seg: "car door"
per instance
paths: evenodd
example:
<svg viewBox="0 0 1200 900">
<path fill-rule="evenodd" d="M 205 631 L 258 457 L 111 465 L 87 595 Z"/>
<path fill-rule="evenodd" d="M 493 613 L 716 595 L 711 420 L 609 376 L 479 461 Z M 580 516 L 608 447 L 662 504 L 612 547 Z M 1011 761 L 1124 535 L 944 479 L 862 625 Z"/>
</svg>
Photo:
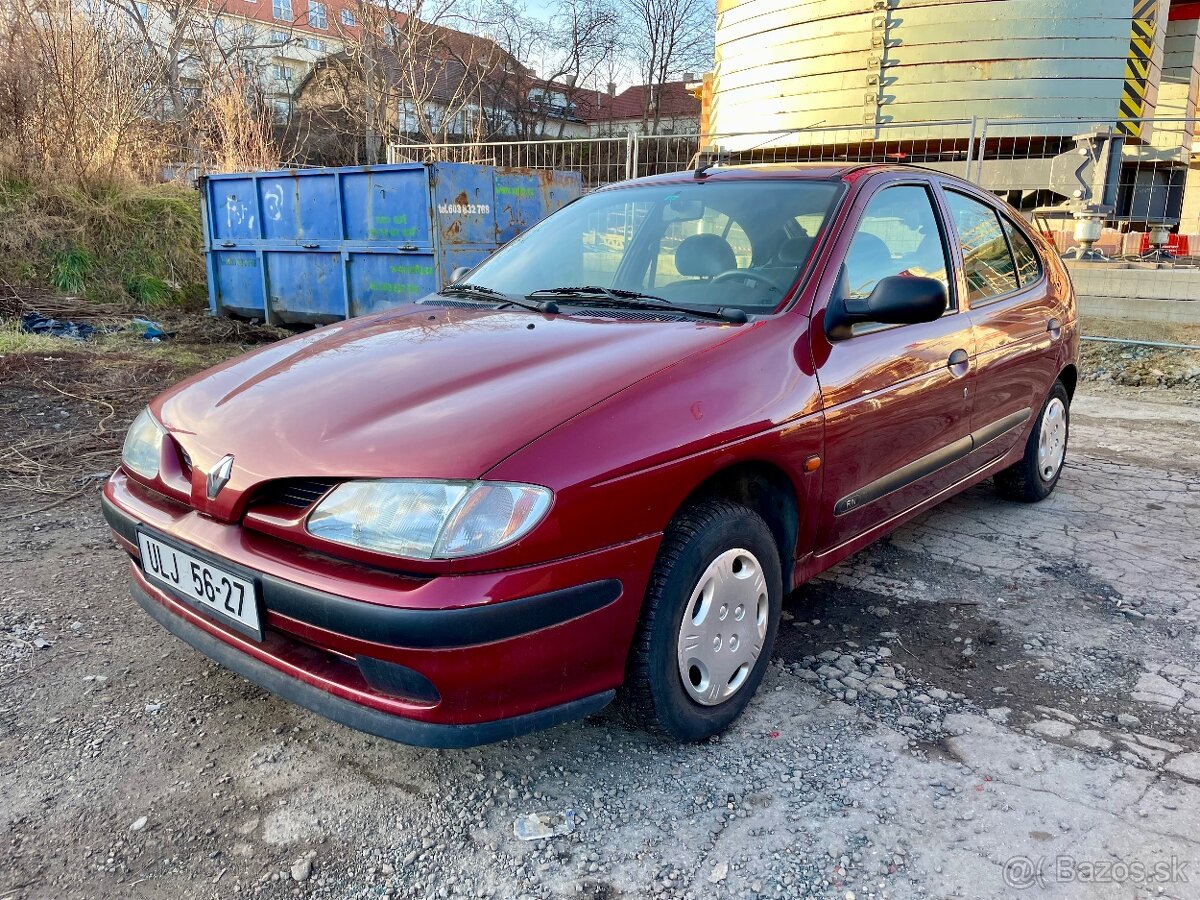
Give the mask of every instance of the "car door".
<svg viewBox="0 0 1200 900">
<path fill-rule="evenodd" d="M 950 224 L 962 261 L 963 286 L 976 343 L 974 402 L 972 411 L 973 461 L 980 467 L 1008 453 L 1026 432 L 1026 424 L 1037 415 L 1057 371 L 1058 345 L 1064 324 L 1056 318 L 1057 303 L 1032 242 L 1020 224 L 986 197 L 957 186 L 943 185 L 943 194 Z"/>
<path fill-rule="evenodd" d="M 822 512 L 818 536 L 818 553 L 828 552 L 882 525 L 944 489 L 966 473 L 965 459 L 970 449 L 970 387 L 974 349 L 969 318 L 959 306 L 947 238 L 932 181 L 918 178 L 879 176 L 883 181 L 864 188 L 840 237 L 813 312 L 813 351 L 825 414 L 825 451 Z M 868 295 L 878 281 L 892 275 L 920 275 L 939 279 L 948 286 L 949 308 L 937 321 L 905 325 L 858 325 L 850 338 L 830 342 L 823 327 L 825 305 L 837 290 L 858 298 Z"/>
</svg>

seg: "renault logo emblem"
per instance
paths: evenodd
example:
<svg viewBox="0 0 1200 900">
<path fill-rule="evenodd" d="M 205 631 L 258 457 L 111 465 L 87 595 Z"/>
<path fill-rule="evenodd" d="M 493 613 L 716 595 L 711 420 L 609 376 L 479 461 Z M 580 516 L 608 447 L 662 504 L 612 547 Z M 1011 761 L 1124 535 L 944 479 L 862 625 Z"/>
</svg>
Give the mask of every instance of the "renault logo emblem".
<svg viewBox="0 0 1200 900">
<path fill-rule="evenodd" d="M 233 455 L 226 455 L 210 470 L 207 476 L 207 496 L 209 500 L 214 500 L 230 479 L 234 460 Z"/>
</svg>

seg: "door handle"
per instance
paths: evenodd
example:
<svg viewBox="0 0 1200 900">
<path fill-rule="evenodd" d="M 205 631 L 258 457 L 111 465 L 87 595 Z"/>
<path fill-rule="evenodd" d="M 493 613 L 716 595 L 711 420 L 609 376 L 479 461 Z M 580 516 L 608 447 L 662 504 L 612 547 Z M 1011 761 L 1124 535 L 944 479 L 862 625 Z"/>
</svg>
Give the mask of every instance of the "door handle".
<svg viewBox="0 0 1200 900">
<path fill-rule="evenodd" d="M 955 377 L 963 377 L 968 373 L 970 365 L 970 360 L 968 355 L 964 349 L 957 349 L 949 355 L 947 362 L 947 367 Z"/>
<path fill-rule="evenodd" d="M 1051 338 L 1057 340 L 1061 334 L 1061 321 L 1057 318 L 1050 318 L 1047 323 L 1047 332 L 1050 334 Z"/>
</svg>

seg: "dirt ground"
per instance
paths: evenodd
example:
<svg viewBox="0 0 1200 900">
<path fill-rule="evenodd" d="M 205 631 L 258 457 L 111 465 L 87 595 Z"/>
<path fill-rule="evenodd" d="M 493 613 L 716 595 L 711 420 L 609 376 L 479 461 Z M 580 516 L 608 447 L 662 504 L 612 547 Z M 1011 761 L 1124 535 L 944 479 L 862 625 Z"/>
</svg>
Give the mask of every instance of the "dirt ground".
<svg viewBox="0 0 1200 900">
<path fill-rule="evenodd" d="M 124 346 L 105 353 L 41 346 L 0 355 L 0 900 L 36 898 L 535 898 L 1200 897 L 1200 395 L 1189 379 L 1145 381 L 1143 368 L 1200 366 L 1200 354 L 1123 358 L 1124 350 L 1089 350 L 1089 368 L 1074 406 L 1068 466 L 1052 499 L 1035 507 L 1003 503 L 983 484 L 935 509 L 789 597 L 773 665 L 748 713 L 722 738 L 681 748 L 628 729 L 610 713 L 519 740 L 467 751 L 421 751 L 361 735 L 286 704 L 208 661 L 154 625 L 126 596 L 127 561 L 111 542 L 97 507 L 97 484 L 112 466 L 124 427 L 147 396 L 187 371 L 266 337 L 238 332 L 214 344 L 184 332 L 173 357 Z M 517 840 L 513 821 L 527 813 L 574 813 L 574 833 L 536 843 Z"/>
</svg>

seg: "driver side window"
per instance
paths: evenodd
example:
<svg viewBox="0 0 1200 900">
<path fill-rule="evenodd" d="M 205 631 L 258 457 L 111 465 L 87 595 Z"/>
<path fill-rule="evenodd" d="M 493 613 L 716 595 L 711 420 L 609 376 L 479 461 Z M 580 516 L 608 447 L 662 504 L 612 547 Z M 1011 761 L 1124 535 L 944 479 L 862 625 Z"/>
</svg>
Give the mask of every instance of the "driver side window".
<svg viewBox="0 0 1200 900">
<path fill-rule="evenodd" d="M 934 278 L 946 285 L 949 295 L 948 262 L 930 191 L 922 186 L 904 185 L 885 189 L 870 200 L 846 258 L 845 267 L 850 298 L 864 298 L 870 295 L 879 281 L 890 276 L 920 276 Z"/>
</svg>

